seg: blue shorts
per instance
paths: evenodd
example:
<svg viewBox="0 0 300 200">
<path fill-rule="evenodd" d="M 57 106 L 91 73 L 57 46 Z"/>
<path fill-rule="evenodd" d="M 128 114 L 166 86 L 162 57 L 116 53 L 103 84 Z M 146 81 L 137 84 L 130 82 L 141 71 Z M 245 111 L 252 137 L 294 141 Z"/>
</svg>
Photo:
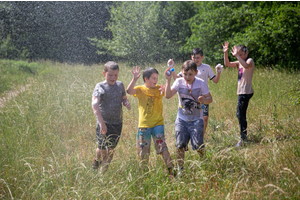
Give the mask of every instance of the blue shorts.
<svg viewBox="0 0 300 200">
<path fill-rule="evenodd" d="M 96 132 L 98 147 L 99 149 L 104 150 L 108 148 L 110 149 L 114 149 L 117 145 L 121 135 L 122 127 L 122 123 L 120 124 L 109 124 L 105 123 L 105 124 L 107 127 L 107 133 L 105 134 L 101 134 L 100 131 L 100 127 L 98 123 L 97 127 Z"/>
<path fill-rule="evenodd" d="M 189 122 L 183 120 L 179 118 L 177 118 L 175 122 L 175 129 L 176 145 L 177 149 L 185 148 L 186 151 L 187 149 L 189 141 L 190 139 L 191 141 L 191 145 L 193 150 L 197 150 L 203 148 L 204 148 L 203 135 L 203 120 L 201 119 L 195 121 Z"/>
<path fill-rule="evenodd" d="M 202 104 L 203 114 L 203 116 L 209 116 L 209 104 Z"/>
<path fill-rule="evenodd" d="M 151 136 L 155 145 L 156 153 L 159 154 L 166 150 L 168 150 L 168 148 L 165 141 L 164 128 L 164 126 L 163 125 L 159 125 L 152 128 L 140 128 L 138 129 L 137 138 L 137 148 L 138 146 L 140 156 L 144 156 L 150 154 Z"/>
</svg>

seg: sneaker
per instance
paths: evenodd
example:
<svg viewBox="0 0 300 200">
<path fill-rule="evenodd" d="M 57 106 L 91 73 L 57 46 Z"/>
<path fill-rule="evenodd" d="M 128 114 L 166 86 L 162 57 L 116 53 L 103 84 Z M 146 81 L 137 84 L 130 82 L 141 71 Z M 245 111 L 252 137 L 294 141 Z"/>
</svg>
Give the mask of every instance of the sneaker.
<svg viewBox="0 0 300 200">
<path fill-rule="evenodd" d="M 240 140 L 236 145 L 236 147 L 241 147 L 243 144 L 243 140 Z"/>
<path fill-rule="evenodd" d="M 92 169 L 93 169 L 95 170 L 99 168 L 100 164 L 100 162 L 95 159 L 94 159 L 92 163 Z"/>
</svg>

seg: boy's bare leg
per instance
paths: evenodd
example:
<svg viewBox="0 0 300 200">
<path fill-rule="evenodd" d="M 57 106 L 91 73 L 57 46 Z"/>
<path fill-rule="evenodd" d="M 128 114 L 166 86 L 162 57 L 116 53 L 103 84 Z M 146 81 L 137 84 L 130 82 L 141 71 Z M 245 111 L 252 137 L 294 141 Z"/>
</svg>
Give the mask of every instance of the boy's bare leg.
<svg viewBox="0 0 300 200">
<path fill-rule="evenodd" d="M 181 149 L 177 149 L 177 163 L 179 168 L 182 168 L 184 164 L 185 150 L 185 148 L 179 148 Z"/>
<path fill-rule="evenodd" d="M 110 149 L 106 150 L 102 150 L 105 151 L 105 157 L 103 159 L 100 171 L 104 174 L 107 170 L 113 158 L 114 152 L 114 150 L 113 149 Z"/>
<path fill-rule="evenodd" d="M 98 148 L 96 150 L 96 159 L 100 162 L 102 162 L 103 158 L 105 155 L 103 155 L 103 150 L 102 150 Z"/>
<path fill-rule="evenodd" d="M 204 126 L 203 133 L 203 137 L 205 135 L 208 122 L 208 116 L 203 116 L 203 122 Z"/>
<path fill-rule="evenodd" d="M 137 153 L 141 160 L 140 165 L 143 170 L 148 166 L 150 153 L 150 146 L 144 144 L 148 142 L 146 142 L 141 138 L 142 139 L 137 139 L 136 142 Z"/>
<path fill-rule="evenodd" d="M 168 150 L 164 150 L 162 153 L 162 157 L 166 164 L 169 172 L 169 175 L 171 175 L 170 177 L 171 179 L 175 177 L 173 176 L 176 176 L 176 174 L 173 168 L 173 166 L 169 151 Z"/>
<path fill-rule="evenodd" d="M 146 165 L 150 162 L 149 161 L 150 152 L 145 153 L 144 155 L 138 154 L 140 155 L 142 168 L 146 168 L 143 166 L 148 166 Z"/>
<path fill-rule="evenodd" d="M 170 154 L 168 150 L 164 150 L 162 153 L 162 156 L 168 168 L 169 168 L 173 167 L 172 162 L 170 156 Z"/>
<path fill-rule="evenodd" d="M 113 150 L 113 149 L 104 150 L 97 148 L 96 152 L 96 156 L 97 160 L 101 163 L 101 166 L 100 171 L 103 173 L 105 173 L 107 170 L 110 163 L 113 158 L 114 151 Z"/>
</svg>

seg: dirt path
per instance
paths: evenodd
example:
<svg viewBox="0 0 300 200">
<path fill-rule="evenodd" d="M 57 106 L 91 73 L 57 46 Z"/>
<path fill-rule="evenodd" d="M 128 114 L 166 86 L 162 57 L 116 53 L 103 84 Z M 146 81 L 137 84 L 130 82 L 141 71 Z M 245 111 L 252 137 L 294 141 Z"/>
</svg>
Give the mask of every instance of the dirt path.
<svg viewBox="0 0 300 200">
<path fill-rule="evenodd" d="M 0 108 L 3 108 L 5 104 L 5 102 L 10 100 L 15 97 L 19 95 L 18 94 L 23 92 L 26 91 L 26 88 L 30 87 L 30 84 L 29 84 L 25 86 L 18 86 L 17 89 L 6 91 L 1 95 L 4 95 L 0 97 Z"/>
</svg>

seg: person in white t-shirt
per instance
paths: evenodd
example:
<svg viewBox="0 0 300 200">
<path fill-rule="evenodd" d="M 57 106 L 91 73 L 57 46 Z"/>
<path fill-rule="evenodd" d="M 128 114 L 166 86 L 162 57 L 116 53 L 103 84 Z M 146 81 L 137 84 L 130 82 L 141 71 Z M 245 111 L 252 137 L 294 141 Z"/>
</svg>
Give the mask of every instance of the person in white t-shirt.
<svg viewBox="0 0 300 200">
<path fill-rule="evenodd" d="M 202 79 L 207 85 L 208 83 L 208 79 L 214 82 L 214 83 L 218 83 L 219 82 L 222 70 L 222 68 L 218 66 L 217 68 L 216 66 L 216 76 L 210 66 L 207 64 L 202 63 L 203 58 L 204 60 L 204 55 L 202 49 L 198 48 L 194 48 L 191 53 L 191 59 L 197 64 L 197 68 L 198 72 L 196 76 L 197 77 Z M 208 124 L 209 112 L 209 105 L 204 103 L 203 108 L 204 130 L 204 134 L 206 132 L 207 124 Z M 174 75 L 173 76 L 174 80 L 179 77 L 182 77 L 182 72 L 179 73 Z"/>
<path fill-rule="evenodd" d="M 196 150 L 201 157 L 205 154 L 204 141 L 203 137 L 204 133 L 203 120 L 203 113 L 202 104 L 210 104 L 212 101 L 212 97 L 209 91 L 207 84 L 201 79 L 196 77 L 198 71 L 197 69 L 197 65 L 193 60 L 188 60 L 183 63 L 182 68 L 182 73 L 183 77 L 176 79 L 171 87 L 171 76 L 166 74 L 170 68 L 166 69 L 165 76 L 167 80 L 165 91 L 165 97 L 168 99 L 172 97 L 177 93 L 179 102 L 178 109 L 177 117 L 175 123 L 175 131 L 177 154 L 177 161 L 179 170 L 178 175 L 179 177 L 183 172 L 184 159 L 185 151 L 188 146 L 189 141 L 191 140 L 191 145 L 193 150 Z M 170 73 L 175 74 L 175 71 Z"/>
</svg>

